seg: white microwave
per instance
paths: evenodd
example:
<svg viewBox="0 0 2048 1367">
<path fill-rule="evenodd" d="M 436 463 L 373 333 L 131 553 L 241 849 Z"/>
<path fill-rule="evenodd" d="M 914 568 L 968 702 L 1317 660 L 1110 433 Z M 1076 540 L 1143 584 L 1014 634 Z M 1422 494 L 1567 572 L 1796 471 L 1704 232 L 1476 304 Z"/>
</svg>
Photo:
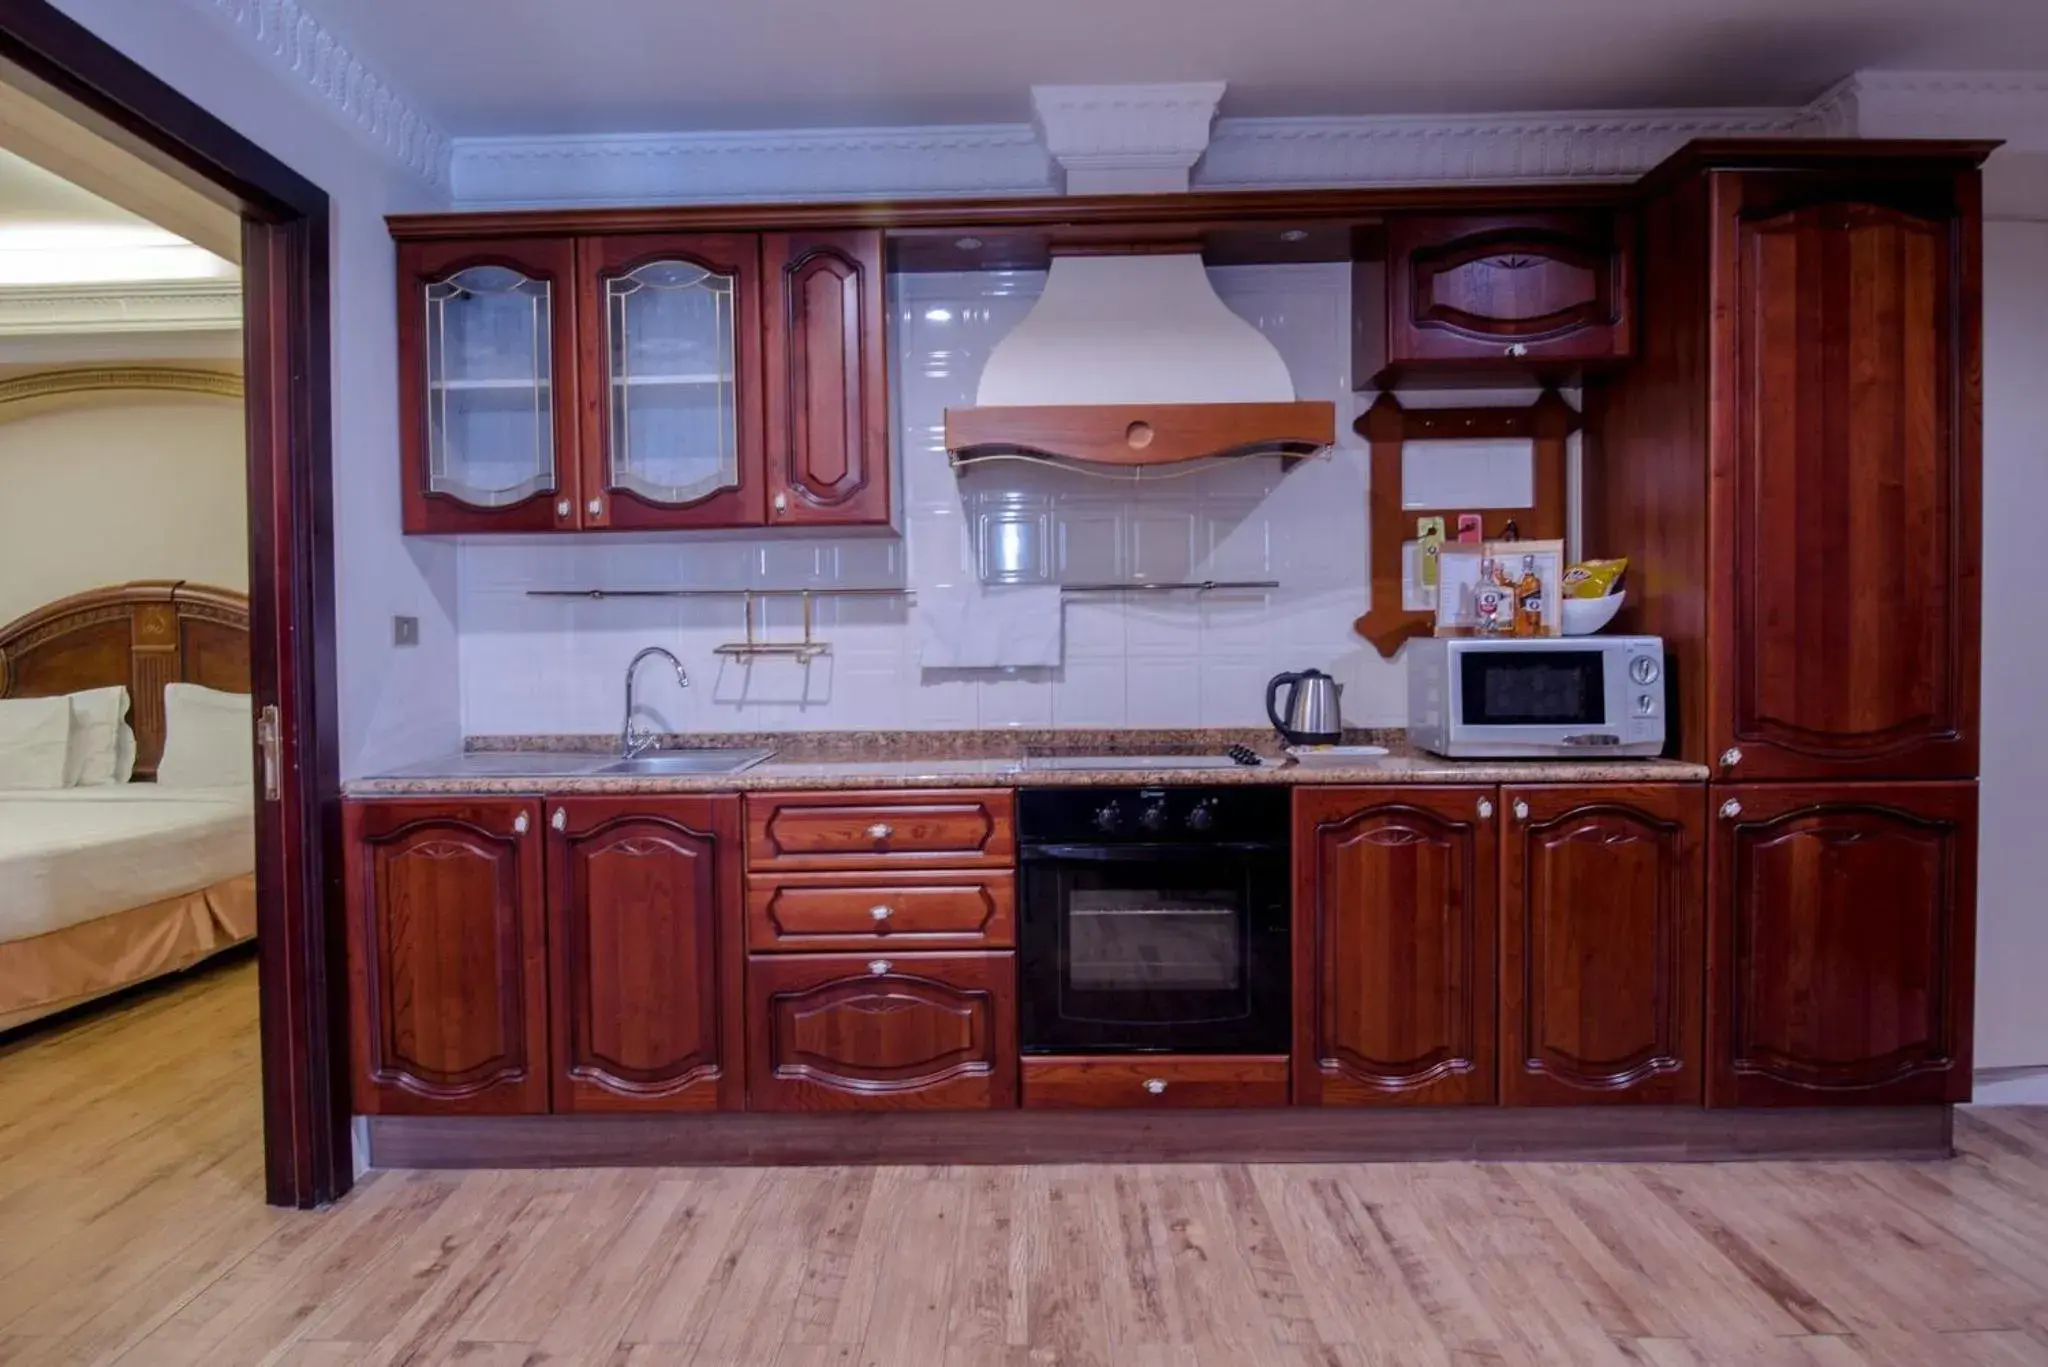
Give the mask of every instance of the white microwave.
<svg viewBox="0 0 2048 1367">
<path fill-rule="evenodd" d="M 1659 755 L 1664 751 L 1667 703 L 1663 642 L 1652 636 L 1419 638 L 1408 645 L 1408 740 L 1422 749 L 1449 758 L 1586 758 Z"/>
</svg>

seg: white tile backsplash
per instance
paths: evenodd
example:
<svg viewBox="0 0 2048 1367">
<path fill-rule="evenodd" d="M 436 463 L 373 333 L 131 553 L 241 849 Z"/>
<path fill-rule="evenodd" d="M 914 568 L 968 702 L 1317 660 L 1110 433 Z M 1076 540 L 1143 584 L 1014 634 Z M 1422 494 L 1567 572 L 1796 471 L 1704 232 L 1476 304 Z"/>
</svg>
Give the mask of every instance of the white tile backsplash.
<svg viewBox="0 0 2048 1367">
<path fill-rule="evenodd" d="M 687 691 L 649 665 L 641 682 L 647 722 L 681 730 L 1260 725 L 1265 680 L 1278 671 L 1320 667 L 1343 681 L 1346 721 L 1363 725 L 1399 723 L 1405 710 L 1405 675 L 1350 630 L 1367 605 L 1366 454 L 1348 421 L 1371 397 L 1349 393 L 1349 268 L 1332 264 L 1222 268 L 1211 273 L 1221 296 L 1277 344 L 1302 396 L 1338 402 L 1340 446 L 1284 475 L 1269 459 L 1139 485 L 1008 462 L 956 478 L 943 449 L 943 409 L 971 403 L 988 350 L 1029 310 L 1043 277 L 1028 272 L 899 276 L 891 308 L 902 537 L 703 533 L 466 539 L 459 545 L 457 618 L 464 728 L 469 734 L 615 731 L 619 725 L 623 667 L 642 645 L 665 644 L 684 659 L 694 683 Z M 1069 597 L 1062 669 L 934 672 L 920 670 L 914 600 L 818 599 L 815 632 L 833 651 L 805 666 L 783 657 L 741 663 L 712 650 L 743 635 L 740 600 L 528 599 L 528 588 L 899 586 L 915 589 L 1004 576 L 1058 582 L 1275 578 L 1279 589 L 1196 595 Z M 799 633 L 798 604 L 769 603 L 756 631 L 783 640 Z M 1513 460 L 1493 451 L 1477 457 L 1483 487 L 1512 482 Z M 1529 396 L 1404 395 L 1412 405 L 1528 398 Z"/>
</svg>

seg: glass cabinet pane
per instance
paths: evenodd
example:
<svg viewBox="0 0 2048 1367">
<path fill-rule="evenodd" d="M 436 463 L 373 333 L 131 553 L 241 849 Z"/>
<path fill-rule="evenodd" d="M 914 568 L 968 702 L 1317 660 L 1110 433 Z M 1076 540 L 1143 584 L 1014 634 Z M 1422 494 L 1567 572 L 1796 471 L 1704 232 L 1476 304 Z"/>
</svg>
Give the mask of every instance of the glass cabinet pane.
<svg viewBox="0 0 2048 1367">
<path fill-rule="evenodd" d="M 610 448 L 607 454 L 609 484 L 658 504 L 689 504 L 739 485 L 735 372 L 735 279 L 686 261 L 655 261 L 606 282 Z"/>
<path fill-rule="evenodd" d="M 428 392 L 429 489 L 478 507 L 500 507 L 518 503 L 556 486 L 552 370 L 553 328 L 551 284 L 500 266 L 475 266 L 427 285 L 425 340 Z"/>
</svg>

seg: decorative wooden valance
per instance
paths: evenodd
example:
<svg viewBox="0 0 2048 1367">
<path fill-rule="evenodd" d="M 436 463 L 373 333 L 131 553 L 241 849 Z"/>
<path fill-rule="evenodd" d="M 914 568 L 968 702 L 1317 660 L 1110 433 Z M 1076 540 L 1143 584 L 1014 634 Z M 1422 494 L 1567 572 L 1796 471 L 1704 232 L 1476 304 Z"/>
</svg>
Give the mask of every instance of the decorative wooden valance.
<svg viewBox="0 0 2048 1367">
<path fill-rule="evenodd" d="M 994 456 L 1018 455 L 1121 467 L 1171 464 L 1206 457 L 1278 455 L 1288 462 L 1320 453 L 1335 442 L 1335 405 L 1325 400 L 1270 403 L 996 406 L 946 409 L 946 444 L 957 468 Z"/>
<path fill-rule="evenodd" d="M 1547 390 L 1532 404 L 1517 408 L 1490 407 L 1405 409 L 1392 392 L 1383 392 L 1353 426 L 1370 444 L 1369 516 L 1371 608 L 1354 622 L 1354 630 L 1390 659 L 1407 639 L 1431 633 L 1435 614 L 1403 607 L 1403 548 L 1419 518 L 1442 517 L 1450 535 L 1459 514 L 1477 512 L 1487 519 L 1485 536 L 1495 538 L 1510 519 L 1527 539 L 1559 539 L 1565 536 L 1567 512 L 1566 441 L 1580 427 L 1580 415 L 1554 390 Z M 1406 442 L 1490 439 L 1528 439 L 1533 449 L 1532 505 L 1527 509 L 1405 508 L 1402 495 L 1402 459 Z"/>
</svg>

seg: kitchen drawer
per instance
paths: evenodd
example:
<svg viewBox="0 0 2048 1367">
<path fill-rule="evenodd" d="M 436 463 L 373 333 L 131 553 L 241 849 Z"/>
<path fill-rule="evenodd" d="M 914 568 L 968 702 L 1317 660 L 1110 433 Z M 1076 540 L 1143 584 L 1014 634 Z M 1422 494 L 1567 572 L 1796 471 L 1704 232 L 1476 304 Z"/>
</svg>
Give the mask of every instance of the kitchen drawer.
<svg viewBox="0 0 2048 1367">
<path fill-rule="evenodd" d="M 1008 872 L 888 873 L 847 872 L 756 875 L 748 882 L 747 945 L 754 951 L 1005 949 L 1014 945 L 1014 875 Z"/>
<path fill-rule="evenodd" d="M 1014 794 L 1008 790 L 906 790 L 875 792 L 814 792 L 754 794 L 746 799 L 748 867 L 776 871 L 791 870 L 1010 867 L 1014 864 Z"/>
<path fill-rule="evenodd" d="M 1083 1108 L 1233 1108 L 1277 1107 L 1289 1104 L 1289 1062 L 1285 1055 L 1227 1056 L 1100 1055 L 1028 1057 L 1022 1063 L 1023 1105 L 1027 1108 L 1056 1109 Z"/>
<path fill-rule="evenodd" d="M 951 1109 L 998 1109 L 1016 1105 L 1017 1051 L 1014 955 L 1007 953 L 919 953 L 902 955 L 792 954 L 750 956 L 748 967 L 748 1108 L 763 1111 Z"/>
</svg>

